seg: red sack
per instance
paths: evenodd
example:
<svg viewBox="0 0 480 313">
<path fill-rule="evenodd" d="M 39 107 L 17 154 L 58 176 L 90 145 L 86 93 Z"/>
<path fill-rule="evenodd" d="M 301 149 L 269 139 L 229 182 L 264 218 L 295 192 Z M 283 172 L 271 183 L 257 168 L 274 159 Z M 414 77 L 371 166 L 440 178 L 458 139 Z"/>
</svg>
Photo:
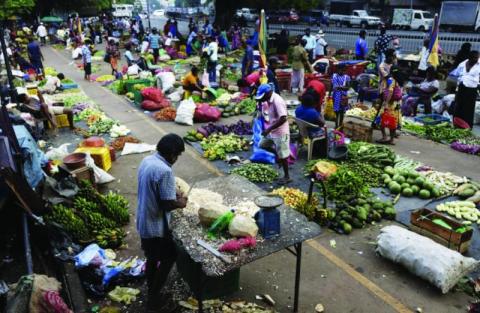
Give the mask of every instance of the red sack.
<svg viewBox="0 0 480 313">
<path fill-rule="evenodd" d="M 221 116 L 221 113 L 219 109 L 212 107 L 207 104 L 203 103 L 205 104 L 199 104 L 195 110 L 194 115 L 194 121 L 200 123 L 215 122 L 219 120 Z"/>
<path fill-rule="evenodd" d="M 159 102 L 157 102 L 150 100 L 143 100 L 141 104 L 141 108 L 144 110 L 152 111 L 156 111 L 164 108 L 170 106 L 170 103 L 167 101 L 163 100 Z"/>
<path fill-rule="evenodd" d="M 143 97 L 143 99 L 148 100 L 149 100 L 160 103 L 164 98 L 164 96 L 161 90 L 160 90 L 155 87 L 148 87 L 144 89 L 143 89 L 141 93 Z"/>
</svg>

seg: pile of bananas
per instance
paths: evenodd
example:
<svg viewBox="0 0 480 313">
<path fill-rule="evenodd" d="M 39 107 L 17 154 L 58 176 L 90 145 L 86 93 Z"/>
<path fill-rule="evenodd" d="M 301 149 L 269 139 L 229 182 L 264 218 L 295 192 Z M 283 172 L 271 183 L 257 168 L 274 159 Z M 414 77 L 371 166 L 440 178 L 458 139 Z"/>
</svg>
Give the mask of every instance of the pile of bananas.
<svg viewBox="0 0 480 313">
<path fill-rule="evenodd" d="M 105 210 L 105 215 L 117 223 L 117 225 L 121 226 L 128 225 L 130 217 L 129 212 L 129 202 L 122 196 L 111 191 L 103 197 Z"/>
<path fill-rule="evenodd" d="M 124 197 L 111 191 L 105 195 L 100 194 L 91 184 L 88 180 L 80 182 L 80 189 L 75 198 L 73 204 L 73 208 L 69 208 L 63 205 L 55 205 L 51 213 L 46 216 L 47 221 L 54 222 L 59 224 L 78 241 L 83 242 L 94 239 L 101 246 L 105 248 L 116 248 L 122 245 L 125 234 L 120 227 L 128 224 L 130 218 L 129 213 L 129 203 Z"/>
<path fill-rule="evenodd" d="M 122 229 L 118 228 L 112 228 L 108 229 L 102 229 L 98 231 L 93 232 L 95 236 L 95 240 L 98 245 L 103 248 L 115 248 L 120 246 L 123 244 L 123 240 L 126 235 L 124 231 Z"/>
<path fill-rule="evenodd" d="M 88 232 L 85 224 L 83 220 L 75 214 L 73 210 L 61 204 L 57 204 L 59 205 L 54 205 L 52 210 L 46 217 L 46 221 L 54 222 L 61 225 L 68 233 L 72 235 L 75 240 L 80 241 L 86 241 L 91 238 Z"/>
</svg>

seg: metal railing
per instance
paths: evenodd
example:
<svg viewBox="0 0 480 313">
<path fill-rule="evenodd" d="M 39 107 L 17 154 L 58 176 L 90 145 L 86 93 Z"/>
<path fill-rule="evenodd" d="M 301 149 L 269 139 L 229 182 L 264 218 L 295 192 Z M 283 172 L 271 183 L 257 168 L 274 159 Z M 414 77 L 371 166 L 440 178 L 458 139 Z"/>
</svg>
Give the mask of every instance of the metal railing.
<svg viewBox="0 0 480 313">
<path fill-rule="evenodd" d="M 476 33 L 447 33 L 441 32 L 439 38 L 440 46 L 444 54 L 456 54 L 464 42 L 471 42 L 473 50 L 480 50 L 480 35 Z M 358 37 L 360 29 L 324 28 L 325 38 L 329 45 L 336 48 L 354 49 L 355 42 Z M 412 31 L 400 31 L 392 30 L 387 33 L 398 37 L 400 42 L 403 53 L 417 53 L 421 49 L 425 35 L 424 33 Z M 304 34 L 306 25 L 269 25 L 268 29 L 270 33 L 276 33 L 284 29 L 289 31 L 290 36 L 300 35 Z M 369 49 L 374 48 L 374 43 L 379 34 L 378 30 L 367 30 L 367 38 Z M 321 28 L 317 27 L 311 27 L 312 33 L 315 34 Z"/>
</svg>

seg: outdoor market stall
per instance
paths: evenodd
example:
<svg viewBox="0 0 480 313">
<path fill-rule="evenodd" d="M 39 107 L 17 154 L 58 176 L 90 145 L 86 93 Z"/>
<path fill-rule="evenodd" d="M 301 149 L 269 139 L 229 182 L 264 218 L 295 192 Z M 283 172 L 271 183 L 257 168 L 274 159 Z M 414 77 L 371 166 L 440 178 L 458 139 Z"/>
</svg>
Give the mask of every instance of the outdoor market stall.
<svg viewBox="0 0 480 313">
<path fill-rule="evenodd" d="M 258 240 L 256 247 L 249 250 L 243 250 L 231 258 L 231 262 L 225 262 L 225 256 L 219 258 L 198 244 L 198 240 L 205 238 L 205 233 L 199 225 L 198 216 L 187 214 L 183 211 L 174 212 L 172 220 L 172 233 L 180 251 L 180 260 L 178 264 L 179 271 L 187 281 L 199 302 L 199 310 L 203 313 L 202 302 L 205 298 L 205 289 L 214 286 L 225 276 L 230 279 L 229 284 L 238 284 L 239 269 L 243 266 L 281 250 L 286 249 L 296 257 L 296 270 L 293 312 L 298 312 L 299 290 L 302 253 L 302 243 L 319 235 L 320 227 L 316 224 L 308 221 L 305 216 L 285 206 L 279 207 L 280 215 L 280 234 L 272 238 Z M 262 190 L 247 180 L 235 175 L 226 176 L 195 183 L 194 188 L 213 190 L 223 195 L 225 203 L 233 206 L 240 201 L 251 201 L 257 196 L 264 194 Z M 222 286 L 231 292 L 232 286 L 227 284 Z"/>
</svg>

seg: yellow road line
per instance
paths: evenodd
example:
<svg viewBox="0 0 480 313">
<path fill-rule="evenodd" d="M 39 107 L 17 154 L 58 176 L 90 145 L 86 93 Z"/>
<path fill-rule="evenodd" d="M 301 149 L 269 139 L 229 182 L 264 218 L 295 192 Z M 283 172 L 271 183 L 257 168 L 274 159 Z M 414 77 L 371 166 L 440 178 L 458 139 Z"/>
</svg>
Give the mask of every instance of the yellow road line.
<svg viewBox="0 0 480 313">
<path fill-rule="evenodd" d="M 187 147 L 186 151 L 187 155 L 188 155 L 196 160 L 206 167 L 208 171 L 218 176 L 224 176 L 224 173 L 214 166 L 207 160 L 198 155 L 198 153 L 192 148 Z M 146 122 L 155 129 L 162 135 L 166 135 L 168 133 L 150 118 L 143 113 L 134 108 L 132 108 L 133 113 L 139 117 L 142 120 Z M 99 88 L 109 96 L 117 97 L 122 103 L 126 104 L 126 100 L 114 93 L 104 88 Z M 55 49 L 51 48 L 54 52 L 60 56 L 65 59 L 65 57 L 57 51 Z M 137 120 L 132 122 L 138 122 Z M 132 106 L 128 105 L 130 108 Z"/>
<path fill-rule="evenodd" d="M 312 239 L 307 241 L 307 244 L 325 257 L 332 263 L 336 266 L 341 269 L 367 289 L 379 298 L 389 305 L 396 311 L 400 313 L 410 313 L 413 311 L 408 308 L 402 303 L 387 292 L 382 289 L 377 285 L 364 276 L 358 272 L 351 266 L 338 257 L 322 245 L 316 241 Z"/>
</svg>

